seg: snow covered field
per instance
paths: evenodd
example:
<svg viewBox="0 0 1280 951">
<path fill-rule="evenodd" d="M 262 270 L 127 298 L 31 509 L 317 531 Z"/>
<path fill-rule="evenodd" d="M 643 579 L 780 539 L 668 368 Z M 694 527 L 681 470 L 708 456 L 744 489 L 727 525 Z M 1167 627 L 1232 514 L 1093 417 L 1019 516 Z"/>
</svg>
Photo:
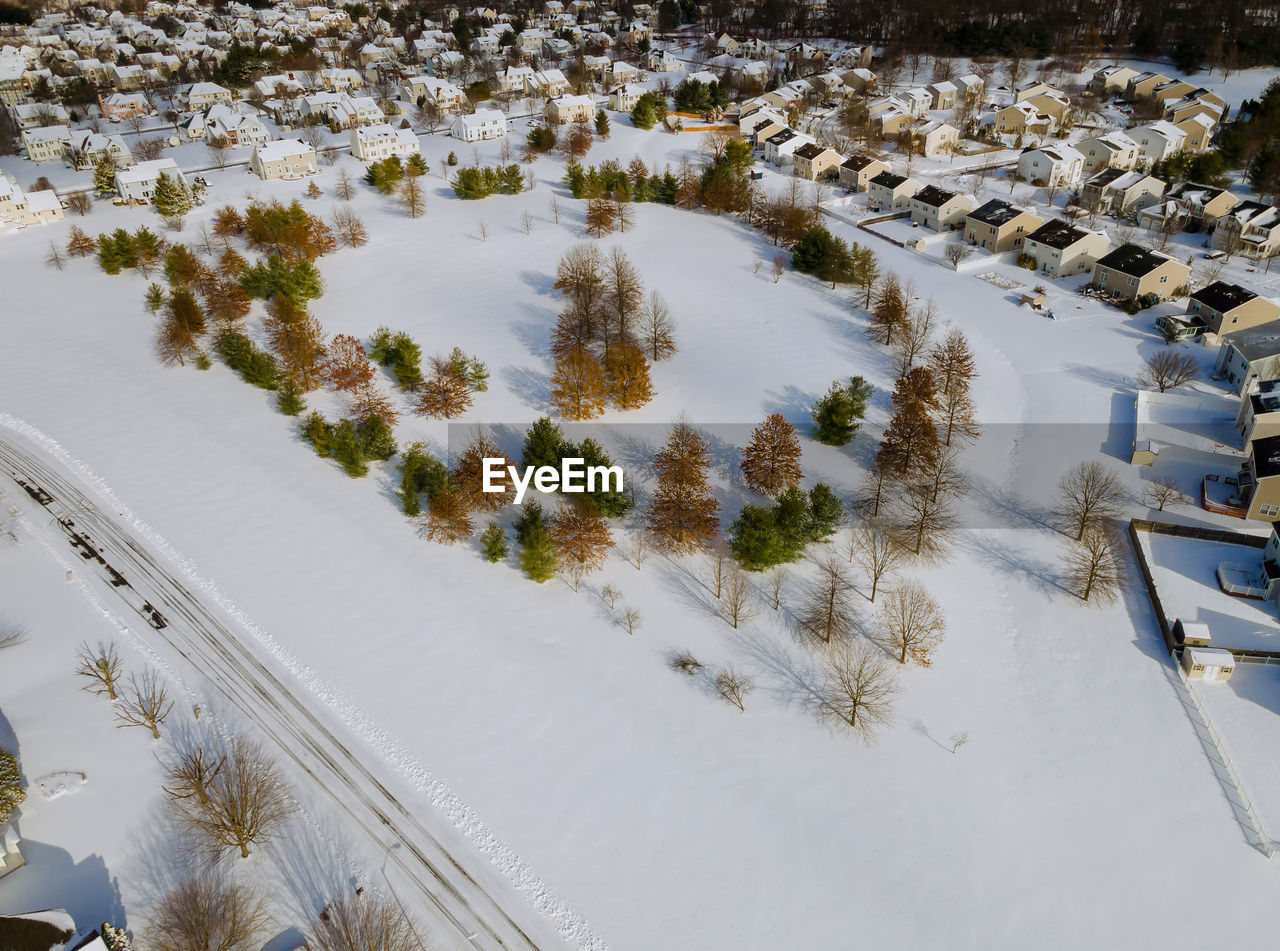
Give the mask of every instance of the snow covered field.
<svg viewBox="0 0 1280 951">
<path fill-rule="evenodd" d="M 1132 417 L 1132 380 L 1155 347 L 1150 311 L 1133 318 L 1068 293 L 1071 320 L 1048 321 L 1014 305 L 1008 291 L 832 221 L 833 231 L 871 247 L 969 336 L 982 374 L 976 393 L 990 436 L 969 453 L 975 515 L 948 564 L 914 569 L 946 609 L 950 634 L 928 670 L 908 669 L 897 725 L 870 750 L 818 720 L 810 706 L 816 659 L 770 610 L 736 633 L 713 615 L 698 561 L 649 560 L 640 572 L 617 557 L 577 593 L 558 581 L 540 587 L 462 547 L 426 543 L 396 509 L 390 469 L 354 482 L 312 452 L 265 395 L 226 370 L 163 369 L 152 355 L 141 277 L 109 277 L 84 260 L 57 274 L 42 264 L 48 238 L 62 240 L 71 222 L 95 231 L 156 222 L 142 211 L 98 206 L 91 217 L 0 239 L 0 275 L 7 290 L 0 360 L 0 409 L 54 437 L 241 610 L 377 729 L 366 752 L 394 743 L 408 754 L 397 766 L 436 776 L 614 948 L 780 949 L 858 942 L 898 948 L 1078 947 L 1085 943 L 1198 949 L 1211 939 L 1268 948 L 1271 928 L 1255 911 L 1272 899 L 1280 871 L 1245 845 L 1182 712 L 1154 619 L 1140 590 L 1109 609 L 1085 608 L 1062 588 L 1062 537 L 1043 527 L 1054 481 L 1079 458 L 1103 458 L 1137 492 L 1144 474 L 1128 469 L 1112 427 Z M 319 260 L 329 290 L 312 308 L 328 332 L 366 336 L 381 323 L 410 332 L 428 354 L 460 346 L 488 362 L 493 380 L 465 420 L 520 427 L 548 411 L 548 334 L 560 303 L 549 287 L 557 258 L 581 237 L 581 207 L 556 186 L 563 163 L 540 159 L 536 189 L 520 197 L 458 202 L 437 175 L 445 152 L 470 161 L 471 149 L 438 135 L 423 140 L 431 170 L 427 217 L 415 221 L 365 187 L 356 203 L 372 243 Z M 768 241 L 729 220 L 641 204 L 634 229 L 612 238 L 672 305 L 681 352 L 655 369 L 656 400 L 642 411 L 602 419 L 635 448 L 628 471 L 638 470 L 670 421 L 683 412 L 698 426 L 751 425 L 776 410 L 798 425 L 832 379 L 861 373 L 878 388 L 868 429 L 884 424 L 892 370 L 846 298 L 792 272 L 773 284 Z M 118 808 L 136 829 L 146 809 L 106 785 L 89 739 L 121 756 L 134 731 L 111 732 L 93 698 L 74 693 L 67 657 L 32 643 L 19 647 L 45 673 L 0 688 L 28 772 L 78 767 L 92 776 L 82 793 L 41 807 L 34 837 L 77 842 L 77 853 L 103 855 L 133 923 L 146 891 L 131 877 L 119 828 L 94 833 L 55 823 L 52 808 Z M 0 591 L 32 629 L 54 627 L 70 646 L 102 627 L 37 549 L 1 552 Z M 758 681 L 743 714 L 666 668 L 668 653 L 688 648 L 709 665 L 737 664 Z M 698 140 L 634 132 L 622 120 L 586 161 L 639 156 L 656 169 Z M 261 183 L 243 171 L 214 172 L 207 206 L 187 221 L 188 240 L 219 203 L 302 195 L 303 183 Z M 805 473 L 854 495 L 873 437 L 862 435 L 846 454 L 805 441 Z M 746 500 L 731 447 L 717 445 L 715 475 L 726 523 Z M 67 697 L 67 739 L 24 712 L 38 683 Z M 615 626 L 596 593 L 610 582 L 644 618 L 634 638 Z M 1191 881 L 1212 918 L 1172 914 L 1168 882 Z M 447 445 L 449 426 L 406 417 L 396 435 Z M 35 750 L 48 743 L 66 754 L 46 767 Z M 805 590 L 799 568 L 787 595 L 793 607 Z M 967 730 L 971 742 L 953 755 L 947 737 Z M 563 208 L 558 226 L 547 207 L 554 193 Z M 0 881 L 0 908 L 16 903 Z"/>
</svg>

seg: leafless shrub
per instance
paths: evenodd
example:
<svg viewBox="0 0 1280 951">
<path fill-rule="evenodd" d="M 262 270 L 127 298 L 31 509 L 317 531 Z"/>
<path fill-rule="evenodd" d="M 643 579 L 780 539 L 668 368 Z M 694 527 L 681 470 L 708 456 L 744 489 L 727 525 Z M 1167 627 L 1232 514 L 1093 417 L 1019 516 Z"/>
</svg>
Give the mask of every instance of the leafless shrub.
<svg viewBox="0 0 1280 951">
<path fill-rule="evenodd" d="M 619 625 L 625 629 L 629 635 L 634 635 L 640 624 L 641 618 L 640 613 L 637 609 L 631 608 L 624 608 L 618 620 Z"/>
<path fill-rule="evenodd" d="M 1127 582 L 1123 563 L 1116 553 L 1119 541 L 1114 530 L 1101 526 L 1093 526 L 1088 529 L 1082 538 L 1071 545 L 1066 568 L 1066 586 L 1084 601 L 1098 605 L 1114 602 L 1119 596 Z"/>
<path fill-rule="evenodd" d="M 725 618 L 735 630 L 743 623 L 750 621 L 756 616 L 753 593 L 746 573 L 735 564 L 732 564 L 725 577 L 722 587 L 721 610 Z"/>
<path fill-rule="evenodd" d="M 949 739 L 951 743 L 951 751 L 953 755 L 963 746 L 968 743 L 969 739 L 968 733 L 964 731 L 960 731 L 951 735 Z"/>
<path fill-rule="evenodd" d="M 1192 355 L 1172 349 L 1160 349 L 1146 359 L 1146 367 L 1136 379 L 1140 386 L 1147 388 L 1155 388 L 1162 393 L 1194 381 L 1198 376 L 1198 367 L 1195 359 Z"/>
<path fill-rule="evenodd" d="M 622 593 L 620 590 L 611 584 L 605 584 L 600 591 L 600 598 L 609 606 L 610 610 L 614 609 L 617 601 L 621 599 Z"/>
<path fill-rule="evenodd" d="M 854 616 L 850 601 L 850 592 L 854 589 L 843 567 L 834 560 L 829 560 L 821 566 L 806 606 L 798 621 L 799 629 L 826 644 L 848 637 L 853 628 Z"/>
<path fill-rule="evenodd" d="M 400 904 L 389 899 L 363 891 L 358 894 L 343 895 L 333 900 L 322 912 L 319 919 L 306 936 L 306 945 L 309 951 L 423 951 L 427 946 L 423 928 L 411 918 Z"/>
<path fill-rule="evenodd" d="M 668 665 L 674 670 L 692 676 L 705 667 L 690 651 L 686 650 L 669 656 Z"/>
<path fill-rule="evenodd" d="M 117 700 L 117 688 L 121 675 L 122 664 L 115 644 L 111 643 L 101 643 L 95 648 L 90 648 L 87 643 L 82 644 L 79 650 L 76 673 L 88 679 L 89 683 L 85 684 L 82 689 L 99 695 L 105 694 L 112 700 Z"/>
<path fill-rule="evenodd" d="M 145 727 L 150 730 L 154 739 L 159 739 L 159 729 L 173 706 L 167 695 L 167 689 L 154 670 L 148 669 L 140 676 L 131 676 L 128 694 L 121 697 L 116 712 L 120 727 L 129 726 Z"/>
<path fill-rule="evenodd" d="M 715 680 L 715 685 L 717 692 L 721 698 L 737 707 L 741 711 L 745 711 L 745 698 L 755 688 L 751 677 L 729 666 L 717 673 Z"/>
</svg>

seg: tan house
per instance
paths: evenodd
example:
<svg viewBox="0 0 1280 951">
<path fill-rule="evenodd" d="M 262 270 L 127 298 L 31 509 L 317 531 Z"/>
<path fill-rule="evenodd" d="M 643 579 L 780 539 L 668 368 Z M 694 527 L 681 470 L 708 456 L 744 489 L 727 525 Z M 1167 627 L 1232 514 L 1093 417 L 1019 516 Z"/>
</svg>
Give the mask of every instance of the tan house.
<svg viewBox="0 0 1280 951">
<path fill-rule="evenodd" d="M 286 139 L 266 143 L 255 148 L 250 159 L 251 170 L 264 180 L 299 177 L 317 172 L 316 152 L 313 147 L 297 139 Z"/>
<path fill-rule="evenodd" d="M 29 160 L 36 163 L 51 161 L 60 161 L 64 159 L 64 147 L 72 138 L 72 134 L 68 126 L 51 126 L 40 128 L 23 130 L 21 136 Z"/>
<path fill-rule="evenodd" d="M 958 143 L 960 134 L 957 128 L 938 119 L 921 126 L 904 128 L 899 134 L 900 142 L 906 141 L 915 153 L 927 157 L 937 157 L 947 155 Z"/>
<path fill-rule="evenodd" d="M 0 175 L 0 231 L 11 227 L 24 228 L 49 221 L 62 220 L 64 216 L 60 200 L 53 190 L 42 190 L 25 193 L 21 187 Z"/>
<path fill-rule="evenodd" d="M 1248 455 L 1237 476 L 1238 490 L 1244 519 L 1274 522 L 1280 518 L 1280 436 L 1267 436 L 1250 441 Z"/>
<path fill-rule="evenodd" d="M 949 81 L 939 81 L 928 85 L 924 88 L 931 96 L 931 108 L 935 110 L 941 110 L 954 108 L 957 102 L 958 90 L 955 84 Z"/>
<path fill-rule="evenodd" d="M 964 229 L 965 217 L 974 208 L 974 201 L 970 196 L 952 192 L 930 185 L 916 192 L 911 198 L 909 204 L 912 222 L 940 232 Z"/>
<path fill-rule="evenodd" d="M 1173 126 L 1186 134 L 1183 146 L 1184 150 L 1196 153 L 1202 153 L 1209 149 L 1215 128 L 1214 124 L 1209 116 L 1202 114 L 1197 114 L 1178 121 L 1173 122 Z"/>
<path fill-rule="evenodd" d="M 570 95 L 551 100 L 546 107 L 546 115 L 549 121 L 557 125 L 563 125 L 575 122 L 587 122 L 592 120 L 597 112 L 593 98 L 585 95 Z"/>
<path fill-rule="evenodd" d="M 793 174 L 810 181 L 834 179 L 838 177 L 840 164 L 844 157 L 833 149 L 810 142 L 800 146 L 793 152 Z"/>
<path fill-rule="evenodd" d="M 839 75 L 846 88 L 856 94 L 868 94 L 875 90 L 877 79 L 875 75 L 871 70 L 864 67 L 859 67 Z"/>
<path fill-rule="evenodd" d="M 1198 318 L 1205 332 L 1216 337 L 1222 334 L 1250 328 L 1280 318 L 1280 305 L 1241 286 L 1220 281 L 1215 282 L 1194 292 L 1190 297 L 1186 314 L 1193 318 Z"/>
<path fill-rule="evenodd" d="M 1097 173 L 1085 182 L 1081 194 L 1081 208 L 1104 214 L 1108 213 L 1121 217 L 1138 212 L 1159 202 L 1164 193 L 1165 183 L 1161 180 L 1141 172 L 1123 170 L 1119 168 L 1107 168 Z"/>
<path fill-rule="evenodd" d="M 1096 261 L 1107 253 L 1110 243 L 1105 234 L 1084 230 L 1062 221 L 1052 220 L 1045 223 L 1027 236 L 1023 247 L 1024 253 L 1034 258 L 1037 268 L 1051 278 L 1060 278 L 1091 271 Z"/>
<path fill-rule="evenodd" d="M 1055 88 L 1048 84 L 1039 80 L 1029 80 L 1016 87 L 1014 103 L 1019 102 L 1027 101 L 1036 96 L 1052 92 L 1058 92 Z"/>
<path fill-rule="evenodd" d="M 1022 101 L 1034 107 L 1038 113 L 1045 114 L 1053 117 L 1056 126 L 1060 125 L 1070 105 L 1070 100 L 1065 94 L 1055 90 L 1051 90 L 1030 97 Z"/>
<path fill-rule="evenodd" d="M 1167 82 L 1157 85 L 1151 92 L 1150 98 L 1158 102 L 1163 103 L 1180 99 L 1194 91 L 1196 87 L 1186 81 L 1178 79 L 1172 79 Z"/>
<path fill-rule="evenodd" d="M 1273 205 L 1250 200 L 1242 202 L 1218 219 L 1212 240 L 1213 246 L 1218 249 L 1241 253 L 1248 257 L 1263 260 L 1280 255 L 1280 210 Z"/>
<path fill-rule="evenodd" d="M 885 170 L 870 179 L 867 190 L 869 203 L 874 211 L 904 211 L 909 209 L 912 196 L 921 190 L 921 185 L 913 179 Z"/>
<path fill-rule="evenodd" d="M 887 172 L 891 169 L 887 164 L 869 155 L 863 154 L 855 154 L 844 161 L 841 165 L 839 171 L 839 183 L 845 187 L 855 192 L 862 192 L 867 190 L 870 182 L 874 177 L 882 172 Z"/>
<path fill-rule="evenodd" d="M 1241 436 L 1241 447 L 1248 447 L 1256 440 L 1280 435 L 1280 381 L 1261 381 L 1254 390 L 1243 395 L 1235 423 L 1236 428 Z"/>
<path fill-rule="evenodd" d="M 1156 88 L 1170 81 L 1172 78 L 1158 72 L 1144 71 L 1131 78 L 1126 86 L 1126 97 L 1132 100 L 1148 98 L 1153 94 Z"/>
<path fill-rule="evenodd" d="M 1138 75 L 1138 71 L 1127 66 L 1113 65 L 1098 70 L 1089 81 L 1089 87 L 1096 95 L 1105 96 L 1125 93 L 1130 81 Z"/>
<path fill-rule="evenodd" d="M 1181 665 L 1189 680 L 1218 681 L 1229 681 L 1233 675 L 1235 667 L 1234 657 L 1228 650 L 1186 646 L 1182 649 Z"/>
<path fill-rule="evenodd" d="M 1140 156 L 1139 145 L 1123 132 L 1113 132 L 1105 135 L 1082 139 L 1074 145 L 1083 158 L 1083 171 L 1085 175 L 1091 175 L 1104 168 L 1115 168 L 1127 171 L 1135 168 Z"/>
<path fill-rule="evenodd" d="M 1190 267 L 1166 255 L 1131 244 L 1125 244 L 1098 260 L 1093 269 L 1092 286 L 1096 289 L 1115 295 L 1124 300 L 1135 299 L 1153 293 L 1163 300 L 1174 296 L 1175 291 L 1186 286 L 1190 278 Z"/>
<path fill-rule="evenodd" d="M 914 118 L 895 105 L 891 106 L 870 118 L 881 139 L 887 139 L 897 136 L 913 122 Z"/>
<path fill-rule="evenodd" d="M 1022 248 L 1026 236 L 1041 226 L 1042 220 L 1027 209 L 1021 208 L 999 199 L 992 199 L 980 207 L 969 212 L 964 220 L 964 240 L 994 253 L 1001 253 Z"/>
<path fill-rule="evenodd" d="M 1166 120 L 1177 124 L 1192 116 L 1203 115 L 1207 117 L 1215 127 L 1223 119 L 1224 106 L 1196 96 L 1195 98 L 1182 99 L 1167 105 L 1163 116 Z"/>
<path fill-rule="evenodd" d="M 188 110 L 194 112 L 198 111 L 203 112 L 214 104 L 221 103 L 230 105 L 234 97 L 230 90 L 218 84 L 211 82 L 197 82 L 192 85 L 187 95 Z"/>
<path fill-rule="evenodd" d="M 1237 395 L 1243 395 L 1256 383 L 1280 379 L 1280 321 L 1222 335 L 1222 340 L 1214 365 L 1214 378 L 1225 380 Z"/>
<path fill-rule="evenodd" d="M 995 131 L 1002 135 L 1048 135 L 1057 125 L 1052 116 L 1040 112 L 1033 106 L 1025 102 L 1019 102 L 1001 109 L 995 113 L 994 122 Z"/>
</svg>

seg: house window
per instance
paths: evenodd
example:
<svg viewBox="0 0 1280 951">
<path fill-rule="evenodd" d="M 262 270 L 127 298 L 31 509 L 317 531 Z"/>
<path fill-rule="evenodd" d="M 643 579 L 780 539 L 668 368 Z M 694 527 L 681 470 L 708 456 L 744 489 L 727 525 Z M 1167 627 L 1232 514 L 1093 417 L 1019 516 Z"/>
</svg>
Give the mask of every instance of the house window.
<svg viewBox="0 0 1280 951">
<path fill-rule="evenodd" d="M 1259 507 L 1259 511 L 1261 515 L 1269 517 L 1280 515 L 1280 505 L 1264 504 Z"/>
</svg>

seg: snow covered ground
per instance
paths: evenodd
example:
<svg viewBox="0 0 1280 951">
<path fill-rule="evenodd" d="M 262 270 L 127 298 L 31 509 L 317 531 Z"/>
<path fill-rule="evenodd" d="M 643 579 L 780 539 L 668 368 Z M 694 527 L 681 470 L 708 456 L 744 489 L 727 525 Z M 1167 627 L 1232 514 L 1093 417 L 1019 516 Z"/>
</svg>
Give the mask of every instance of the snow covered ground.
<svg viewBox="0 0 1280 951">
<path fill-rule="evenodd" d="M 1182 712 L 1153 616 L 1140 590 L 1109 609 L 1085 608 L 1062 588 L 1063 538 L 1045 527 L 1054 481 L 1079 458 L 1102 458 L 1137 493 L 1147 476 L 1126 466 L 1135 376 L 1156 346 L 1149 311 L 1132 318 L 1055 286 L 1067 318 L 1051 322 L 1016 306 L 1009 291 L 833 221 L 835 232 L 867 244 L 970 337 L 982 375 L 976 393 L 989 434 L 965 459 L 974 483 L 967 523 L 947 564 L 912 568 L 947 610 L 949 635 L 929 670 L 908 669 L 897 725 L 870 750 L 819 721 L 810 706 L 817 658 L 790 633 L 787 614 L 768 611 L 736 633 L 714 615 L 699 561 L 649 560 L 640 571 L 616 557 L 577 593 L 558 581 L 538 587 L 509 566 L 486 565 L 470 545 L 448 548 L 424 542 L 396 508 L 390 469 L 354 482 L 309 450 L 291 421 L 226 369 L 163 369 L 153 356 L 140 276 L 109 277 L 84 260 L 57 274 L 42 263 L 48 239 L 63 240 L 70 222 L 0 239 L 0 278 L 7 289 L 0 367 L 0 407 L 56 439 L 242 612 L 331 689 L 330 701 L 371 726 L 368 754 L 394 745 L 397 769 L 436 777 L 614 948 L 683 947 L 755 949 L 815 947 L 843 934 L 886 947 L 1077 947 L 1104 934 L 1109 945 L 1200 948 L 1209 938 L 1262 949 L 1272 937 L 1255 910 L 1271 900 L 1280 872 L 1245 845 Z M 363 188 L 356 203 L 373 241 L 319 261 L 328 289 L 313 310 L 328 332 L 367 335 L 381 323 L 410 332 L 428 354 L 460 346 L 488 362 L 493 380 L 464 421 L 521 427 L 548 410 L 548 334 L 560 304 L 549 286 L 557 258 L 581 238 L 581 207 L 556 186 L 563 163 L 542 158 L 532 193 L 458 202 L 437 175 L 445 152 L 471 150 L 435 135 L 423 140 L 431 170 L 427 217 L 410 221 L 392 201 Z M 667 423 L 682 413 L 698 426 L 749 426 L 775 410 L 799 425 L 831 380 L 860 373 L 877 387 L 868 431 L 884 424 L 892 375 L 887 354 L 869 343 L 847 295 L 790 272 L 773 284 L 769 243 L 731 220 L 641 204 L 634 229 L 600 243 L 624 247 L 649 285 L 665 294 L 678 324 L 680 355 L 654 369 L 657 398 L 641 412 L 604 417 L 629 472 L 639 473 Z M 0 699 L 32 772 L 45 743 L 61 751 L 47 768 L 83 768 L 92 779 L 66 806 L 95 794 L 145 824 L 125 791 L 96 793 L 100 767 L 79 738 L 105 719 L 71 684 L 66 661 L 27 644 L 68 698 L 69 740 L 15 714 L 27 695 L 6 679 Z M 69 642 L 96 635 L 85 610 L 47 563 L 23 557 L 46 581 L 16 584 L 29 627 L 77 627 Z M 666 656 L 687 648 L 713 667 L 732 662 L 757 678 L 744 714 L 716 700 L 704 684 L 669 672 Z M 586 161 L 640 156 L 653 168 L 675 163 L 698 139 L 632 131 L 622 119 Z M 853 496 L 874 438 L 864 434 L 844 453 L 805 440 L 805 473 Z M 208 204 L 187 221 L 188 240 L 219 203 L 302 195 L 303 183 L 262 183 L 240 170 L 212 174 Z M 76 851 L 102 854 L 134 924 L 144 907 L 120 843 L 51 824 L 36 835 L 90 844 Z M 715 481 L 727 521 L 746 500 L 732 445 L 715 444 Z M 643 616 L 635 637 L 622 633 L 596 593 L 611 582 Z M 1191 881 L 1212 919 L 1170 913 L 1168 881 Z M 145 211 L 96 206 L 87 230 L 156 223 Z M 450 427 L 408 416 L 396 435 L 447 446 Z M 797 567 L 785 598 L 791 609 L 803 598 L 806 567 Z M 142 740 L 123 730 L 99 741 L 103 750 Z M 971 741 L 953 755 L 947 738 L 961 730 Z M 1186 511 L 1203 524 L 1240 524 Z"/>
</svg>

